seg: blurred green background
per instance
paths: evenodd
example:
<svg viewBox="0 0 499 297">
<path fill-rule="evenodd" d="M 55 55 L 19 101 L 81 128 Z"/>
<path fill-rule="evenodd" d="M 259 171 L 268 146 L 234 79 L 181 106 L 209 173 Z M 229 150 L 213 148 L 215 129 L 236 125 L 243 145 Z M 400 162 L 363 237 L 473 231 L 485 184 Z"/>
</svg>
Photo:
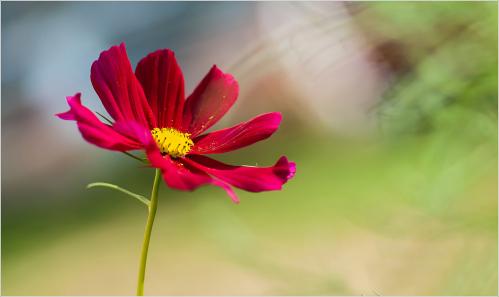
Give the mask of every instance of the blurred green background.
<svg viewBox="0 0 499 297">
<path fill-rule="evenodd" d="M 309 3 L 293 2 L 187 3 L 2 2 L 2 295 L 127 295 L 134 294 L 140 247 L 146 218 L 146 208 L 128 197 L 106 189 L 84 189 L 89 182 L 100 181 L 111 182 L 147 196 L 155 172 L 120 154 L 101 150 L 83 141 L 73 123 L 59 121 L 52 114 L 67 110 L 64 97 L 82 90 L 84 103 L 97 111 L 104 111 L 89 81 L 90 64 L 105 49 L 124 40 L 133 65 L 148 52 L 167 47 L 175 50 L 190 92 L 214 63 L 236 76 L 242 89 L 237 104 L 215 128 L 226 127 L 267 111 L 282 111 L 285 119 L 278 133 L 263 143 L 216 158 L 232 164 L 270 165 L 282 154 L 297 162 L 297 175 L 281 191 L 256 194 L 238 191 L 242 203 L 236 205 L 217 187 L 204 187 L 192 193 L 173 191 L 163 185 L 150 249 L 145 294 L 169 295 L 497 295 L 498 284 L 497 33 L 497 3 L 411 3 Z"/>
</svg>

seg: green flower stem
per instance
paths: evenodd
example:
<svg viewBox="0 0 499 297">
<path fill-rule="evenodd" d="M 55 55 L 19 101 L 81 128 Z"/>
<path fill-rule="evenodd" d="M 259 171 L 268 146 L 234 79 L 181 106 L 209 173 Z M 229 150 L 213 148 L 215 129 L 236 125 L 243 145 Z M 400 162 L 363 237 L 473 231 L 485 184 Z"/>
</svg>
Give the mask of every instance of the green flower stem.
<svg viewBox="0 0 499 297">
<path fill-rule="evenodd" d="M 161 175 L 161 171 L 157 168 L 156 171 L 148 209 L 148 216 L 146 225 L 145 229 L 144 238 L 142 246 L 142 251 L 141 253 L 139 270 L 137 288 L 137 296 L 143 296 L 144 292 L 144 285 L 145 273 L 148 251 L 150 240 L 151 233 L 154 221 L 157 208 L 158 194 L 159 183 Z"/>
</svg>

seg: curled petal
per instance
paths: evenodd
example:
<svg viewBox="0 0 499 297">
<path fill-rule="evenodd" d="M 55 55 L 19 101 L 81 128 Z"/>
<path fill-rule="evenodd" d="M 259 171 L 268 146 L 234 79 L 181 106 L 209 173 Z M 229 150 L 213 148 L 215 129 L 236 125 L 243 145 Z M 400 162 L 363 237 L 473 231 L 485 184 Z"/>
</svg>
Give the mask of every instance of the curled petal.
<svg viewBox="0 0 499 297">
<path fill-rule="evenodd" d="M 172 188 L 191 191 L 205 184 L 211 184 L 220 187 L 225 190 L 228 195 L 235 203 L 239 203 L 239 199 L 231 187 L 226 183 L 220 180 L 214 179 L 204 172 L 192 166 L 180 159 L 173 159 L 168 156 L 163 156 L 156 154 L 148 154 L 148 157 L 151 162 L 152 166 L 159 168 L 162 170 L 163 177 L 167 185 Z"/>
<path fill-rule="evenodd" d="M 201 155 L 192 155 L 187 159 L 190 165 L 204 171 L 213 176 L 236 187 L 252 192 L 256 192 L 276 190 L 280 190 L 283 184 L 293 177 L 296 171 L 296 166 L 294 162 L 290 162 L 284 156 L 279 159 L 274 166 L 268 167 L 238 166 L 229 165 Z"/>
<path fill-rule="evenodd" d="M 81 104 L 81 94 L 77 93 L 76 95 L 67 97 L 67 102 L 70 107 L 69 111 L 55 115 L 64 120 L 72 120 L 77 122 L 77 125 L 84 139 L 93 144 L 106 149 L 118 151 L 127 151 L 141 148 L 142 144 L 134 139 L 120 133 L 110 126 L 103 123 L 97 118 L 93 112 Z"/>
<path fill-rule="evenodd" d="M 195 189 L 202 185 L 206 184 L 211 182 L 211 178 L 205 173 L 201 171 L 197 170 L 193 168 L 188 168 L 183 164 L 177 161 L 173 161 L 169 156 L 163 156 L 156 154 L 147 154 L 152 166 L 162 169 L 164 179 L 168 186 L 177 189 L 190 191 Z"/>
<path fill-rule="evenodd" d="M 128 121 L 132 120 L 150 128 L 156 127 L 156 120 L 148 104 L 141 85 L 135 76 L 132 69 L 126 51 L 125 46 L 123 43 L 118 46 L 113 46 L 109 50 L 102 52 L 97 60 L 92 64 L 91 71 L 91 78 L 92 84 L 107 111 L 115 121 Z"/>
<path fill-rule="evenodd" d="M 219 187 L 225 190 L 228 195 L 234 203 L 238 204 L 240 201 L 238 197 L 230 185 L 225 182 L 222 181 L 217 179 L 212 179 L 211 184 Z"/>
<path fill-rule="evenodd" d="M 217 66 L 213 66 L 209 72 L 200 83 L 193 92 L 187 99 L 184 106 L 183 117 L 183 130 L 190 133 L 195 137 L 206 130 L 220 120 L 220 119 L 231 107 L 237 98 L 239 89 L 237 82 L 232 75 L 223 73 Z"/>
<path fill-rule="evenodd" d="M 184 80 L 183 75 L 172 50 L 164 49 L 152 53 L 141 60 L 136 67 L 135 73 L 143 88 L 147 99 L 156 118 L 159 127 L 166 127 L 181 128 L 182 115 L 184 102 Z"/>
<path fill-rule="evenodd" d="M 198 137 L 194 139 L 195 145 L 190 153 L 195 154 L 215 154 L 229 152 L 252 144 L 270 137 L 278 128 L 282 118 L 281 114 L 276 112 L 261 115 L 254 118 L 247 122 L 242 123 L 235 126 L 210 133 Z"/>
</svg>

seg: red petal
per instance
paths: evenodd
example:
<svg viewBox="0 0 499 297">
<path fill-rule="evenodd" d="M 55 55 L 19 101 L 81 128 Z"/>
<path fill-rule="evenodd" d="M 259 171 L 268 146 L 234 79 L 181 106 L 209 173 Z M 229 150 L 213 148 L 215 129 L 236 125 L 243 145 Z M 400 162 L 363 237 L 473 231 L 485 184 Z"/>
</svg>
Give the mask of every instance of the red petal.
<svg viewBox="0 0 499 297">
<path fill-rule="evenodd" d="M 220 180 L 214 179 L 213 179 L 211 183 L 216 186 L 220 187 L 225 190 L 233 202 L 238 204 L 240 202 L 239 199 L 234 191 L 230 185 Z"/>
<path fill-rule="evenodd" d="M 77 125 L 84 139 L 93 144 L 106 149 L 120 151 L 127 151 L 141 148 L 142 144 L 133 139 L 122 134 L 117 131 L 112 127 L 103 123 L 87 108 L 81 104 L 81 94 L 79 92 L 74 96 L 68 96 L 67 100 L 70 110 L 63 113 L 57 114 L 58 117 L 65 120 L 73 120 L 77 122 Z"/>
<path fill-rule="evenodd" d="M 183 119 L 183 130 L 189 132 L 194 137 L 203 132 L 216 123 L 231 107 L 237 98 L 239 89 L 236 81 L 231 74 L 224 74 L 218 67 L 213 66 L 209 72 L 199 84 L 194 91 L 187 99 L 184 106 Z"/>
<path fill-rule="evenodd" d="M 152 129 L 156 126 L 156 120 L 148 104 L 142 87 L 133 72 L 126 51 L 124 43 L 119 46 L 113 46 L 108 50 L 101 53 L 98 59 L 92 64 L 91 71 L 91 80 L 94 88 L 104 105 L 109 114 L 117 121 L 127 121 L 132 120 Z"/>
<path fill-rule="evenodd" d="M 161 154 L 148 154 L 148 157 L 151 162 L 151 165 L 161 169 L 163 174 L 164 179 L 167 185 L 173 188 L 183 190 L 193 190 L 199 187 L 199 186 L 207 184 L 213 179 L 203 172 L 192 168 L 188 168 L 183 164 L 173 160 L 168 156 L 161 156 Z"/>
<path fill-rule="evenodd" d="M 203 135 L 198 137 L 193 140 L 195 144 L 190 153 L 193 154 L 217 154 L 232 151 L 247 146 L 270 137 L 278 128 L 282 118 L 281 114 L 277 112 L 272 112 L 258 116 L 248 121 L 235 126 Z"/>
<path fill-rule="evenodd" d="M 274 166 L 268 167 L 235 166 L 229 165 L 201 155 L 190 155 L 188 160 L 190 165 L 206 172 L 236 187 L 252 192 L 256 192 L 276 190 L 280 190 L 283 184 L 293 177 L 296 171 L 296 166 L 294 162 L 289 162 L 285 156 L 281 157 Z"/>
<path fill-rule="evenodd" d="M 135 73 L 143 88 L 147 99 L 157 120 L 158 127 L 166 127 L 181 128 L 182 115 L 184 102 L 184 79 L 181 70 L 176 61 L 173 51 L 166 49 L 159 50 L 148 55 L 139 62 L 136 68 Z"/>
<path fill-rule="evenodd" d="M 232 188 L 226 183 L 211 177 L 204 172 L 191 166 L 187 163 L 182 162 L 180 159 L 174 160 L 167 156 L 161 156 L 161 154 L 153 153 L 155 154 L 148 154 L 148 158 L 153 166 L 161 169 L 166 184 L 170 187 L 175 189 L 191 191 L 205 184 L 210 184 L 221 187 L 235 203 L 240 203 Z"/>
</svg>

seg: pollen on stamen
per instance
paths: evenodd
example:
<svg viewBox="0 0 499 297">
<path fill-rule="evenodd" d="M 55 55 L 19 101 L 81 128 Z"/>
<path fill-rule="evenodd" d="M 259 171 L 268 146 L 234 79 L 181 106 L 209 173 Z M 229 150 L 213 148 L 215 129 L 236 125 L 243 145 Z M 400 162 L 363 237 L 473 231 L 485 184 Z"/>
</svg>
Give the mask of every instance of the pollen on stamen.
<svg viewBox="0 0 499 297">
<path fill-rule="evenodd" d="M 181 157 L 185 156 L 191 149 L 194 144 L 190 137 L 191 134 L 181 132 L 173 128 L 154 128 L 151 133 L 157 144 L 162 154 L 167 154 L 174 158 Z"/>
</svg>

